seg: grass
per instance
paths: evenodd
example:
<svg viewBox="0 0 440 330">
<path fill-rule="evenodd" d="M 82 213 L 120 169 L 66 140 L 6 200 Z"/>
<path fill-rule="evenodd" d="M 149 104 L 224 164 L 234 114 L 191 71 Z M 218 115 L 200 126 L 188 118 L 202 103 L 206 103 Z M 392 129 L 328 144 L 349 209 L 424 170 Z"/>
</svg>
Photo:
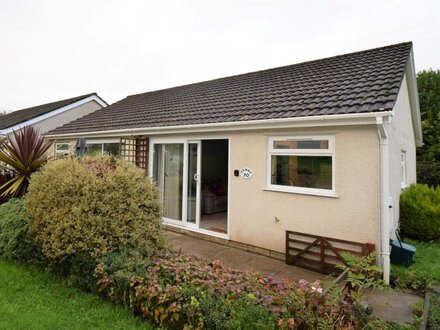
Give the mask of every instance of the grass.
<svg viewBox="0 0 440 330">
<path fill-rule="evenodd" d="M 396 282 L 397 288 L 405 290 L 419 290 L 423 291 L 431 289 L 436 286 L 440 285 L 440 242 L 423 242 L 407 239 L 405 242 L 415 246 L 417 250 L 415 257 L 415 263 L 409 267 L 407 267 L 392 265 L 391 273 Z M 440 329 L 440 296 L 433 290 L 431 293 L 431 301 L 428 322 L 428 327 L 431 329 Z"/>
<path fill-rule="evenodd" d="M 408 239 L 404 242 L 414 245 L 417 249 L 415 256 L 415 263 L 409 267 L 407 267 L 392 265 L 391 274 L 396 280 L 397 287 L 401 289 L 424 290 L 433 286 L 440 284 L 440 242 L 421 242 Z"/>
<path fill-rule="evenodd" d="M 433 292 L 431 295 L 430 310 L 429 312 L 428 325 L 430 329 L 440 329 L 440 295 Z"/>
<path fill-rule="evenodd" d="M 44 272 L 41 268 L 35 266 L 18 264 L 0 259 L 0 329 L 153 329 L 148 324 L 133 316 L 130 312 L 101 299 L 95 295 L 82 292 L 67 285 L 64 280 L 56 275 Z"/>
</svg>

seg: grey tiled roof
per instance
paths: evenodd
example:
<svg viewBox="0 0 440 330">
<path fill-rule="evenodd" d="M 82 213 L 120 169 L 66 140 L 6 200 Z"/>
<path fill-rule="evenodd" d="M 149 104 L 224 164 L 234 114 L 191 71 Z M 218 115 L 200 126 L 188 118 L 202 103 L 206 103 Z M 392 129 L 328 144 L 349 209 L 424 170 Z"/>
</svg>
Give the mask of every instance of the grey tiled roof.
<svg viewBox="0 0 440 330">
<path fill-rule="evenodd" d="M 90 114 L 55 129 L 49 134 L 102 131 L 108 130 L 205 124 L 324 115 L 364 113 L 391 110 L 395 103 L 412 46 L 409 42 L 333 57 L 203 82 L 129 96 L 99 111 Z"/>
<path fill-rule="evenodd" d="M 96 93 L 92 93 L 84 95 L 75 97 L 45 104 L 32 107 L 20 110 L 14 111 L 6 115 L 0 116 L 0 129 L 4 129 L 21 123 L 47 113 L 76 102 L 92 95 L 96 95 Z"/>
</svg>

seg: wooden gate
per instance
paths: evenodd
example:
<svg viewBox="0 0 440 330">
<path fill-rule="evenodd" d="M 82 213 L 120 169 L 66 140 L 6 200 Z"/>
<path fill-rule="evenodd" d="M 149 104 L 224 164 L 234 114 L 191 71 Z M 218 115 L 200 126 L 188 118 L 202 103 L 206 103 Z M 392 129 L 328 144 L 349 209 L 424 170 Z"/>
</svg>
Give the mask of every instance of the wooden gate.
<svg viewBox="0 0 440 330">
<path fill-rule="evenodd" d="M 376 245 L 368 243 L 362 243 L 321 236 L 291 231 L 286 231 L 286 264 L 293 265 L 326 274 L 337 274 L 342 272 L 336 265 L 346 264 L 341 254 L 344 252 L 348 252 L 358 256 L 365 256 L 374 251 Z"/>
</svg>

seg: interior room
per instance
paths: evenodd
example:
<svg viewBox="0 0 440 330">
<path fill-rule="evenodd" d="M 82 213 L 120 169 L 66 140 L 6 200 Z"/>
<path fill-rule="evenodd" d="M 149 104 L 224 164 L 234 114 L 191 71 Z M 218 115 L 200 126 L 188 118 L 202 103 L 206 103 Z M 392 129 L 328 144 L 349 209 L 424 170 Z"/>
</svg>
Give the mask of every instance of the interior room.
<svg viewBox="0 0 440 330">
<path fill-rule="evenodd" d="M 227 220 L 228 198 L 228 140 L 202 140 L 202 160 L 201 164 L 202 168 L 201 172 L 202 176 L 201 210 L 200 227 L 201 228 L 220 233 L 227 234 Z"/>
</svg>

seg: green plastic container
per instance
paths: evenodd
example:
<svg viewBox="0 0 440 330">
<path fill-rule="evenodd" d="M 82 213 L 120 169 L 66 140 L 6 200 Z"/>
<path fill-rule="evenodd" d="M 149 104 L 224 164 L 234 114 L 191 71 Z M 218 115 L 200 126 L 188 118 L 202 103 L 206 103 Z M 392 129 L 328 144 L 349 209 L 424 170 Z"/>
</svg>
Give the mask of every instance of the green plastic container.
<svg viewBox="0 0 440 330">
<path fill-rule="evenodd" d="M 414 263 L 414 256 L 416 251 L 416 247 L 412 246 L 412 245 L 401 242 L 397 240 L 390 240 L 391 250 L 391 256 L 390 254 L 391 263 L 397 265 L 408 266 Z"/>
</svg>

